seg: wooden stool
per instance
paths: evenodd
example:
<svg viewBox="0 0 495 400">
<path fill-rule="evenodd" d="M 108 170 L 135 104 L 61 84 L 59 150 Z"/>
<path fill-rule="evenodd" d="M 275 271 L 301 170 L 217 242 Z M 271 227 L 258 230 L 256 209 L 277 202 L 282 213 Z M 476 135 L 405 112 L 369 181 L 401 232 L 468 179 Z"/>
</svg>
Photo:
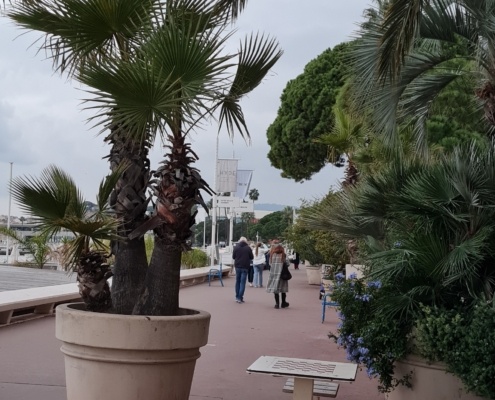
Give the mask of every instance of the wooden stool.
<svg viewBox="0 0 495 400">
<path fill-rule="evenodd" d="M 327 381 L 318 380 L 314 380 L 313 391 L 313 395 L 320 399 L 320 397 L 325 397 L 334 398 L 337 396 L 339 385 L 335 383 Z M 294 387 L 294 378 L 288 378 L 282 391 L 288 393 L 293 393 Z"/>
</svg>

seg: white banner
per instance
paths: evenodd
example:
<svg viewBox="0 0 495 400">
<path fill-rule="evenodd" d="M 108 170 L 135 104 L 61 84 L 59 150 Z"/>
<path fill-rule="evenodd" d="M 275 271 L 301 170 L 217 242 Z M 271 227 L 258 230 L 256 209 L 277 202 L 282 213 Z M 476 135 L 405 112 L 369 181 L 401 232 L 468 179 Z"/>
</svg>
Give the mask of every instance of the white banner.
<svg viewBox="0 0 495 400">
<path fill-rule="evenodd" d="M 238 160 L 232 159 L 217 159 L 217 169 L 216 186 L 215 191 L 218 193 L 235 192 L 237 188 L 237 172 Z"/>
<path fill-rule="evenodd" d="M 252 177 L 253 171 L 251 170 L 237 170 L 237 190 L 235 196 L 241 199 L 244 199 L 248 194 Z"/>
</svg>

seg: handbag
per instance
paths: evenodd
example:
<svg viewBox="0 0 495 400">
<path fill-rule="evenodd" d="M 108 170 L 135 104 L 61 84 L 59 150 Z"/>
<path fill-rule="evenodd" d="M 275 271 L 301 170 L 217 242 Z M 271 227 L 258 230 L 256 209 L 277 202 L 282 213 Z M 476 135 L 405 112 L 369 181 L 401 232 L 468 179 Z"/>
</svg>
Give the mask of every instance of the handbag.
<svg viewBox="0 0 495 400">
<path fill-rule="evenodd" d="M 287 281 L 291 279 L 292 277 L 292 275 L 289 270 L 288 265 L 288 264 L 284 262 L 282 268 L 281 275 L 280 273 L 280 278 L 283 280 L 287 280 Z"/>
</svg>

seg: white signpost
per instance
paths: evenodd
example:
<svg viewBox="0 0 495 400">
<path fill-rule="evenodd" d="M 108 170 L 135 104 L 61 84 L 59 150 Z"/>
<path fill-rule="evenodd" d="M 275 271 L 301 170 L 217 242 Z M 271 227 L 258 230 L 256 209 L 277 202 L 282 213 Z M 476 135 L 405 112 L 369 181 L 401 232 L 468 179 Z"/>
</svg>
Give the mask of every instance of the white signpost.
<svg viewBox="0 0 495 400">
<path fill-rule="evenodd" d="M 245 213 L 246 212 L 254 212 L 254 203 L 253 201 L 250 201 L 246 202 L 240 202 L 238 206 L 235 207 L 235 212 Z"/>
<path fill-rule="evenodd" d="M 217 196 L 217 207 L 222 208 L 237 208 L 240 202 L 240 199 L 236 197 L 222 196 Z"/>
</svg>

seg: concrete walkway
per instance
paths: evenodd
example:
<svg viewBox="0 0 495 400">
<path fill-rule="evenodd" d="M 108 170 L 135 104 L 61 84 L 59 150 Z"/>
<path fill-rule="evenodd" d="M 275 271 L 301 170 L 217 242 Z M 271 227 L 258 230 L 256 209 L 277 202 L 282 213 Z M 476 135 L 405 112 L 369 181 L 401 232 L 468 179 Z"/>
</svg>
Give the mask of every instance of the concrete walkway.
<svg viewBox="0 0 495 400">
<path fill-rule="evenodd" d="M 290 400 L 292 395 L 282 392 L 285 378 L 245 373 L 246 368 L 261 355 L 273 355 L 345 362 L 345 352 L 337 347 L 327 336 L 328 332 L 336 329 L 338 321 L 334 310 L 328 309 L 325 323 L 321 324 L 321 306 L 318 296 L 320 287 L 307 284 L 305 269 L 292 271 L 293 277 L 289 284 L 288 300 L 290 307 L 286 309 L 274 309 L 273 297 L 262 288 L 246 287 L 245 304 L 236 304 L 234 297 L 235 278 L 224 279 L 225 288 L 216 281 L 210 286 L 204 284 L 181 289 L 181 306 L 203 309 L 212 313 L 208 345 L 201 350 L 202 355 L 197 364 L 190 400 Z M 0 400 L 66 400 L 65 389 L 63 357 L 59 349 L 61 344 L 54 338 L 55 320 L 52 316 L 0 328 Z M 377 383 L 368 379 L 364 371 L 360 371 L 355 382 L 341 384 L 337 399 L 350 400 L 383 400 L 385 396 L 377 392 Z M 106 398 L 103 392 L 101 400 L 119 400 Z M 265 283 L 268 276 L 265 270 Z"/>
</svg>

